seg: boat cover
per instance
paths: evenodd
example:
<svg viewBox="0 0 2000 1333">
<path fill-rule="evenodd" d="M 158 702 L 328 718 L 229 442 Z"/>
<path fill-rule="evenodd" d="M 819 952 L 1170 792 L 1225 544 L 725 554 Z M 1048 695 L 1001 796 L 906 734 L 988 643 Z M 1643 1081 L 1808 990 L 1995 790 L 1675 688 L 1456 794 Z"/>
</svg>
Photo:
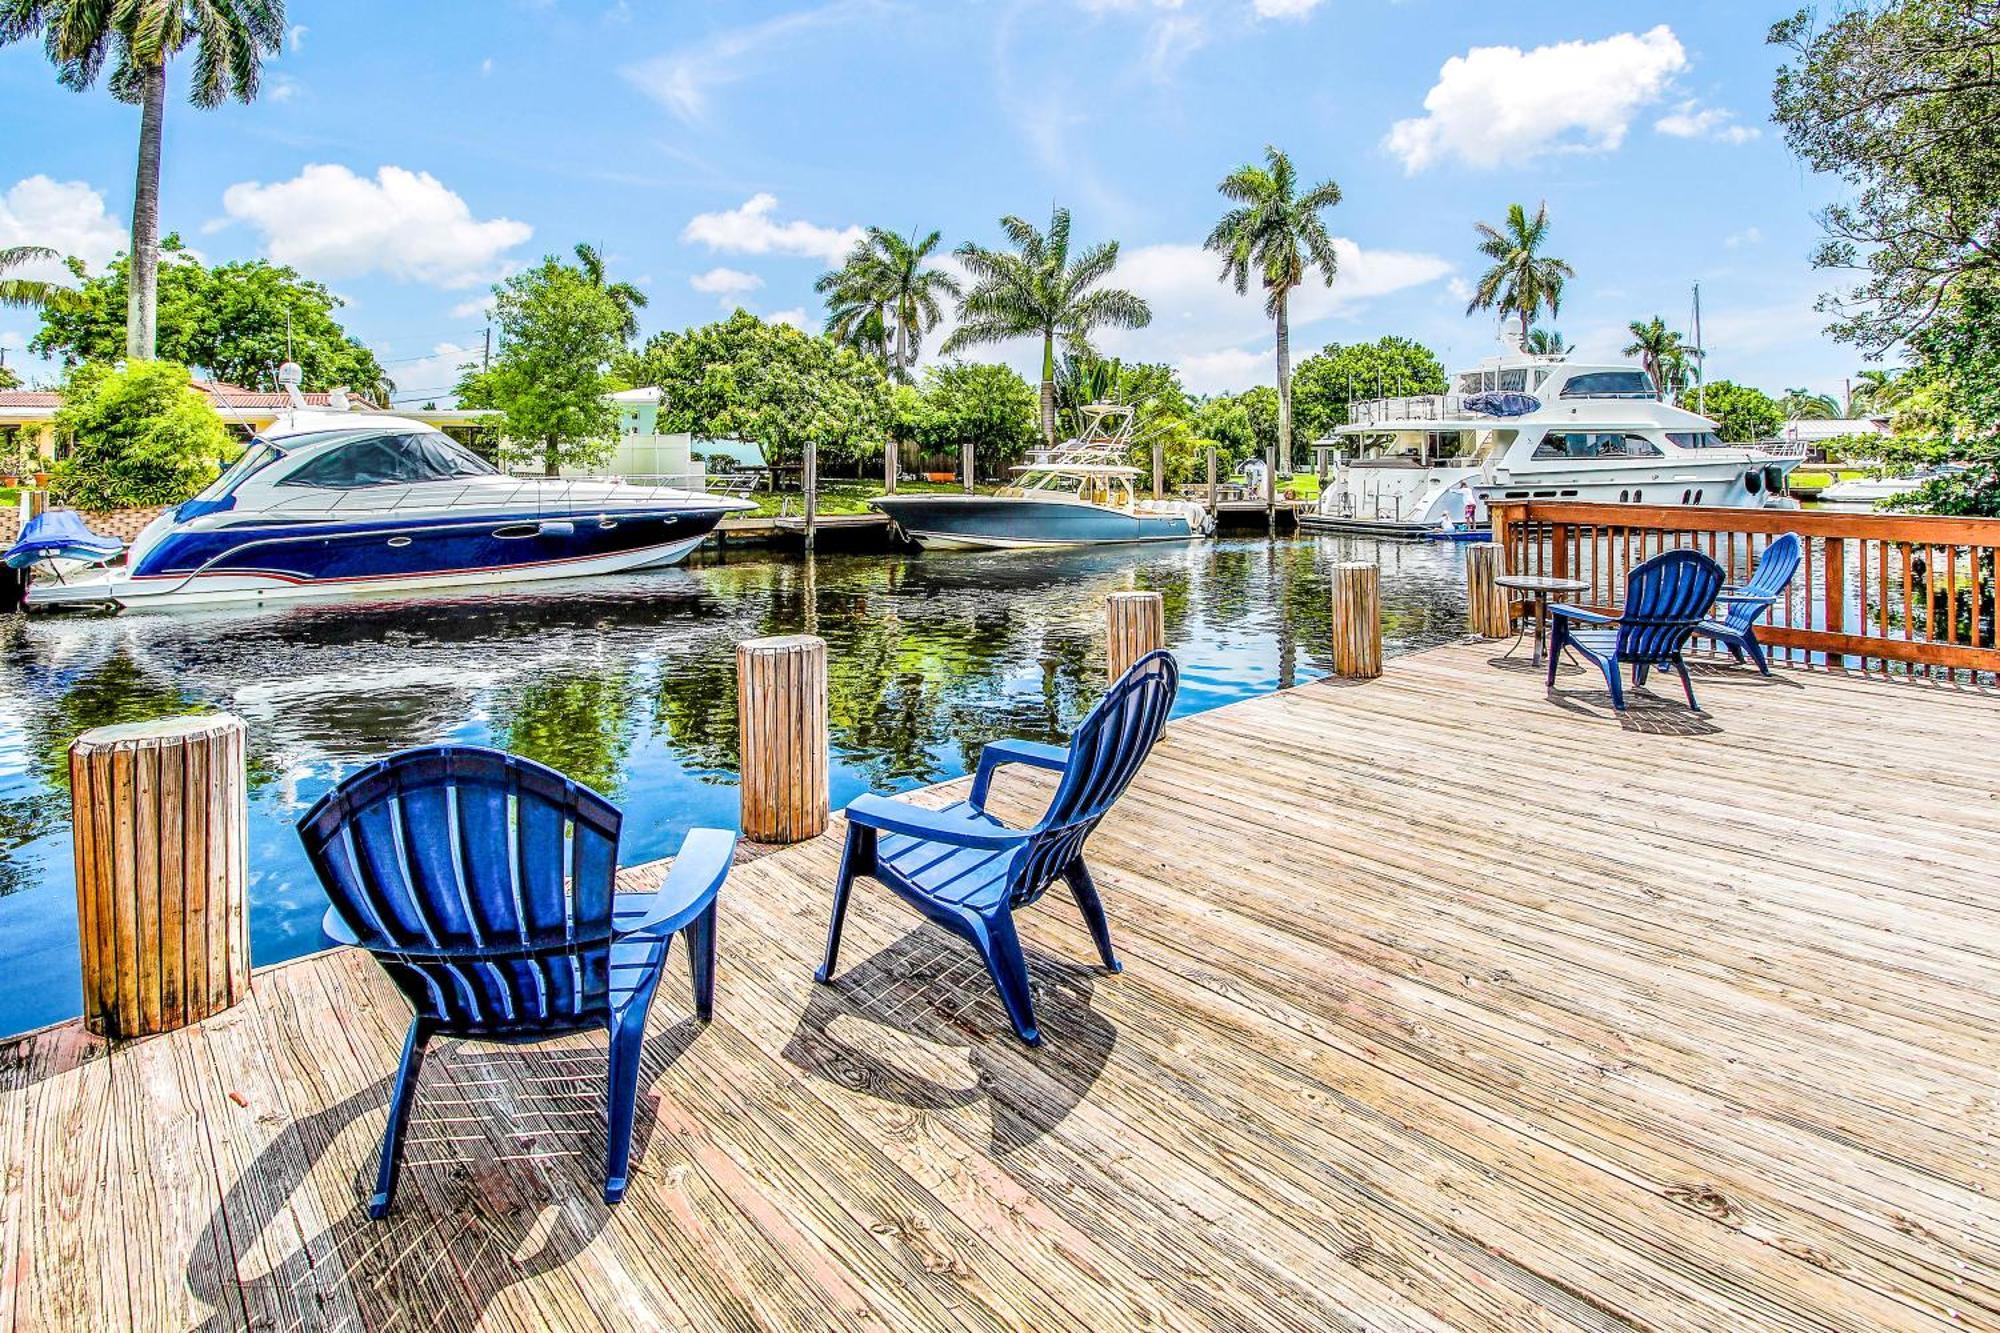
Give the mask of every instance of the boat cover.
<svg viewBox="0 0 2000 1333">
<path fill-rule="evenodd" d="M 77 512 L 60 508 L 45 511 L 28 522 L 20 537 L 5 553 L 4 560 L 9 567 L 19 569 L 42 561 L 60 559 L 101 563 L 112 559 L 125 549 L 125 543 L 116 538 L 90 532 Z"/>
<path fill-rule="evenodd" d="M 1541 402 L 1532 395 L 1511 391 L 1496 391 L 1470 395 L 1463 400 L 1463 406 L 1467 411 L 1499 417 L 1514 417 L 1526 415 L 1540 410 Z"/>
</svg>

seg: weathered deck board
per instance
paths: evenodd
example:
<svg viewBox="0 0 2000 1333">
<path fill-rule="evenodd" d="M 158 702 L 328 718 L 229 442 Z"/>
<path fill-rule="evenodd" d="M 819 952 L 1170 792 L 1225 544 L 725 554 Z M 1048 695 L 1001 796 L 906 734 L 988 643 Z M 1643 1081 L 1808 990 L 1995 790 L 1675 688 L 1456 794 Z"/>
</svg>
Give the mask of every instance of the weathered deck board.
<svg viewBox="0 0 2000 1333">
<path fill-rule="evenodd" d="M 716 1023 L 693 1022 L 680 963 L 656 1008 L 644 1074 L 637 1173 L 624 1205 L 600 1204 L 602 1042 L 584 1038 L 527 1049 L 445 1044 L 429 1061 L 394 1219 L 374 1225 L 361 1213 L 406 1011 L 368 959 L 340 952 L 260 972 L 250 1002 L 197 1028 L 108 1051 L 70 1025 L 0 1045 L 0 1328 L 1015 1328 L 2000 1329 L 2000 697 L 1979 690 L 1813 674 L 1701 673 L 1706 717 L 1681 711 L 1664 684 L 1621 725 L 1590 678 L 1565 674 L 1553 705 L 1532 674 L 1465 644 L 1392 661 L 1378 682 L 1307 687 L 1179 722 L 1090 849 L 1127 971 L 1105 977 L 1060 890 L 1024 916 L 1046 1046 L 1021 1048 L 970 955 L 866 883 L 858 891 L 836 986 L 812 984 L 840 833 L 739 866 L 725 891 Z M 1002 809 L 1029 810 L 1037 782 L 1017 773 L 1001 781 Z"/>
</svg>

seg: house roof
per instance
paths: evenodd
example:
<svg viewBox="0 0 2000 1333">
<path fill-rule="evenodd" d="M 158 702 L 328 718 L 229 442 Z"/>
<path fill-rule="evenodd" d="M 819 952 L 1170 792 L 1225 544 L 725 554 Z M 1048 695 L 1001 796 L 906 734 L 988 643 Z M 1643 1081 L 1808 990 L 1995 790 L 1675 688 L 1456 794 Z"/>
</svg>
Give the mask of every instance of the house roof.
<svg viewBox="0 0 2000 1333">
<path fill-rule="evenodd" d="M 192 387 L 216 400 L 218 406 L 251 410 L 289 410 L 293 405 L 287 393 L 252 390 L 223 381 L 194 379 Z M 324 392 L 306 392 L 301 395 L 307 406 L 323 408 L 331 406 L 331 394 Z M 348 391 L 350 401 L 372 406 L 364 396 Z"/>
<path fill-rule="evenodd" d="M 60 393 L 32 390 L 0 390 L 0 409 L 41 408 L 54 409 L 60 407 L 62 400 Z"/>
</svg>

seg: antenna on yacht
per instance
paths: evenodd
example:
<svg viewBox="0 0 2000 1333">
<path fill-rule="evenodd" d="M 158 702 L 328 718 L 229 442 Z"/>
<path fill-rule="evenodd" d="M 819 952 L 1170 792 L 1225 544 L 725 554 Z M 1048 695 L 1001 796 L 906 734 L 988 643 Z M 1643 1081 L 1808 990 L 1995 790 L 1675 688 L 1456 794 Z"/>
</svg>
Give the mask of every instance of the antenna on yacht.
<svg viewBox="0 0 2000 1333">
<path fill-rule="evenodd" d="M 1702 342 L 1701 318 L 1700 285 L 1697 280 L 1693 285 L 1693 325 L 1696 381 L 1697 415 L 1705 416 L 1705 362 L 1706 350 Z"/>
<path fill-rule="evenodd" d="M 278 368 L 278 381 L 293 410 L 301 410 L 307 406 L 300 388 L 302 381 L 302 367 L 289 359 Z"/>
</svg>

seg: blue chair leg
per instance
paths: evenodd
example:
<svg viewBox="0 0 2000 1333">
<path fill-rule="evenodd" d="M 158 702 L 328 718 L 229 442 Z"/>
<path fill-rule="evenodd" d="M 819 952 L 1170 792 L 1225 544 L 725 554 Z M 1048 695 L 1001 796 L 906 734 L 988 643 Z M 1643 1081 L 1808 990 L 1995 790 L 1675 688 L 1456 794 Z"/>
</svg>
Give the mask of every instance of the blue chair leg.
<svg viewBox="0 0 2000 1333">
<path fill-rule="evenodd" d="M 837 879 L 824 959 L 814 978 L 821 983 L 829 982 L 836 963 L 842 927 L 854 879 L 872 869 L 876 853 L 876 830 L 849 824 L 842 860 Z"/>
<path fill-rule="evenodd" d="M 1650 669 L 1650 664 L 1643 662 L 1633 664 L 1633 681 L 1635 688 L 1644 686 L 1648 677 Z"/>
<path fill-rule="evenodd" d="M 1694 711 L 1699 711 L 1692 685 L 1690 673 L 1685 661 L 1677 654 L 1673 661 L 1684 687 L 1689 708 Z"/>
<path fill-rule="evenodd" d="M 1011 1022 L 1021 1039 L 1032 1046 L 1040 1043 L 1040 1035 L 1035 1019 L 1025 958 L 1010 914 L 1004 904 L 991 916 L 972 922 L 973 940 L 989 970 Z"/>
<path fill-rule="evenodd" d="M 607 1117 L 606 1172 L 603 1196 L 607 1205 L 621 1202 L 627 1189 L 637 1088 L 647 1006 L 641 1005 L 611 1025 L 607 1087 Z"/>
<path fill-rule="evenodd" d="M 375 1192 L 367 1207 L 370 1218 L 379 1220 L 387 1215 L 397 1186 L 411 1112 L 431 1030 L 423 1019 L 415 1018 L 409 1026 L 405 1047 L 390 1103 L 387 1126 L 381 1151 Z"/>
<path fill-rule="evenodd" d="M 685 928 L 690 962 L 694 1006 L 698 1017 L 705 1021 L 712 1019 L 715 974 L 717 903 L 712 899 L 707 908 Z"/>
<path fill-rule="evenodd" d="M 1113 973 L 1122 971 L 1122 965 L 1115 956 L 1103 907 L 1092 878 L 1083 859 L 1079 856 L 1064 873 L 1064 879 L 1068 884 L 1095 942 L 1105 969 Z"/>
<path fill-rule="evenodd" d="M 1743 652 L 1746 652 L 1762 676 L 1769 677 L 1770 669 L 1766 655 L 1752 630 L 1746 633 L 1743 640 Z M 1741 661 L 1743 653 L 1739 652 L 1736 660 Z"/>
<path fill-rule="evenodd" d="M 1626 707 L 1620 675 L 1620 662 L 1615 654 L 1601 660 L 1598 664 L 1607 682 L 1615 711 L 1624 712 Z"/>
<path fill-rule="evenodd" d="M 1567 620 L 1557 616 L 1550 631 L 1550 638 L 1547 648 L 1547 664 L 1546 687 L 1553 690 L 1559 661 L 1568 638 Z"/>
</svg>

